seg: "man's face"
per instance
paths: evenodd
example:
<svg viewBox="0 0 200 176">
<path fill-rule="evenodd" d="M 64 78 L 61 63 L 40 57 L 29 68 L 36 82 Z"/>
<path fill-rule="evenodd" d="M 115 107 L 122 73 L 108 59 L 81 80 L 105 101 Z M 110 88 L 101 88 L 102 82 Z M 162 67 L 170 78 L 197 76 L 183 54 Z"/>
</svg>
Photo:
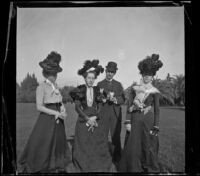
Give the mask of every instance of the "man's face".
<svg viewBox="0 0 200 176">
<path fill-rule="evenodd" d="M 117 72 L 106 70 L 106 79 L 109 80 L 113 79 L 113 78 L 116 73 Z"/>
</svg>

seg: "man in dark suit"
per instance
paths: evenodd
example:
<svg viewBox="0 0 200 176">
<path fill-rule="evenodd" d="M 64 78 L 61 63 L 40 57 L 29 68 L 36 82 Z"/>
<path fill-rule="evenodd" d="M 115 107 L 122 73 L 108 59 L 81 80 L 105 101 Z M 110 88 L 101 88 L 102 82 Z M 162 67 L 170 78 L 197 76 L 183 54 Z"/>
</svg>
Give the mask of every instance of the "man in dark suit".
<svg viewBox="0 0 200 176">
<path fill-rule="evenodd" d="M 112 140 L 113 149 L 112 151 L 113 161 L 116 165 L 118 163 L 121 157 L 121 140 L 120 142 L 121 124 L 122 116 L 121 109 L 121 105 L 124 104 L 125 98 L 123 88 L 120 82 L 117 81 L 113 79 L 114 75 L 115 75 L 117 70 L 118 70 L 117 65 L 115 62 L 109 62 L 107 66 L 106 67 L 106 78 L 97 84 L 101 89 L 103 89 L 107 96 L 107 102 L 103 104 L 102 109 L 102 114 L 105 116 L 107 128 L 108 132 L 110 131 Z"/>
</svg>

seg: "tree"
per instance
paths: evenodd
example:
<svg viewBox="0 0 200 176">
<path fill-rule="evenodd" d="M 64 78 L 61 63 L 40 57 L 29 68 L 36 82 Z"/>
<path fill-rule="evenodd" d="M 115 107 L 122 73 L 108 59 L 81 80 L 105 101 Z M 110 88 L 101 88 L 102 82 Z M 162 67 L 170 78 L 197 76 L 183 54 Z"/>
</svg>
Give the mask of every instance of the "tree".
<svg viewBox="0 0 200 176">
<path fill-rule="evenodd" d="M 174 77 L 172 79 L 174 91 L 175 99 L 175 104 L 180 105 L 185 105 L 185 76 L 182 74 L 178 75 L 174 75 Z"/>
<path fill-rule="evenodd" d="M 152 84 L 160 91 L 161 95 L 160 104 L 163 105 L 174 105 L 174 93 L 173 86 L 171 82 L 170 80 L 169 82 L 169 79 L 162 80 L 157 78 L 153 80 Z"/>
<path fill-rule="evenodd" d="M 36 78 L 34 74 L 31 75 L 28 73 L 24 80 L 21 82 L 21 86 L 20 90 L 21 94 L 21 102 L 35 102 L 36 100 L 36 89 L 38 85 L 37 79 Z"/>
<path fill-rule="evenodd" d="M 21 102 L 21 88 L 19 84 L 17 82 L 16 85 L 16 95 L 17 93 L 16 97 L 17 99 L 16 100 L 17 102 Z"/>
<path fill-rule="evenodd" d="M 73 89 L 75 88 L 72 86 L 64 86 L 60 91 L 63 98 L 63 103 L 72 102 L 73 102 L 73 101 L 70 95 L 69 96 L 69 92 Z"/>
</svg>

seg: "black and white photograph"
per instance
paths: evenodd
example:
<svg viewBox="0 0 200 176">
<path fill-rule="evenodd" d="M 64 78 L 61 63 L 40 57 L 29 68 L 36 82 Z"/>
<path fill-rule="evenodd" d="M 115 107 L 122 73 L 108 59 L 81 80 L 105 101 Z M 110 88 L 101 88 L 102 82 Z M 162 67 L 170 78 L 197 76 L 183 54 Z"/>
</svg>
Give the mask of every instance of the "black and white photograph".
<svg viewBox="0 0 200 176">
<path fill-rule="evenodd" d="M 17 7 L 16 46 L 16 158 L 18 173 L 144 173 L 185 173 L 185 41 L 184 6 L 154 7 L 125 7 L 112 7 L 34 7 Z"/>
</svg>

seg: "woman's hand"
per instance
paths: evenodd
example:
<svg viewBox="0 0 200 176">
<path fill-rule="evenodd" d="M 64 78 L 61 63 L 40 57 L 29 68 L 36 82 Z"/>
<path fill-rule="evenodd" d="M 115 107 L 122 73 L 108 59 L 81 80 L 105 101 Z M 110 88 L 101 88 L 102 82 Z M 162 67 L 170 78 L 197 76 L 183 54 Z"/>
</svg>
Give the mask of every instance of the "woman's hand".
<svg viewBox="0 0 200 176">
<path fill-rule="evenodd" d="M 96 122 L 95 118 L 91 118 L 93 117 L 89 118 L 89 119 L 86 124 L 88 124 L 90 126 L 94 126 L 95 124 L 95 120 Z"/>
<path fill-rule="evenodd" d="M 126 130 L 130 132 L 131 130 L 131 124 L 126 124 Z"/>
<path fill-rule="evenodd" d="M 154 126 L 150 131 L 150 134 L 156 136 L 158 136 L 159 128 L 158 126 Z"/>
<path fill-rule="evenodd" d="M 147 107 L 142 109 L 142 110 L 144 113 L 144 115 L 148 113 L 151 109 L 151 106 L 149 106 Z"/>
<path fill-rule="evenodd" d="M 55 115 L 55 120 L 59 119 L 57 118 L 63 118 L 60 116 L 62 116 L 60 112 L 56 112 Z"/>
<path fill-rule="evenodd" d="M 93 121 L 97 119 L 97 116 L 93 116 L 88 119 Z"/>
<path fill-rule="evenodd" d="M 92 130 L 93 133 L 95 127 L 98 127 L 98 122 L 97 124 L 96 120 L 88 120 L 88 123 L 87 121 L 86 125 L 89 126 L 88 131 Z M 88 124 L 89 125 L 87 125 L 87 124 Z"/>
<path fill-rule="evenodd" d="M 135 105 L 131 105 L 133 106 L 129 107 L 129 112 L 132 112 L 133 110 L 137 110 L 136 109 Z"/>
<path fill-rule="evenodd" d="M 86 124 L 86 126 L 89 126 L 88 131 L 92 130 L 93 133 L 94 128 L 97 127 L 98 127 L 98 123 L 96 121 L 97 117 L 95 116 L 91 116 L 93 117 L 90 117 Z"/>
<path fill-rule="evenodd" d="M 60 112 L 63 119 L 67 117 L 66 109 L 65 108 L 63 104 L 60 109 Z"/>
</svg>

